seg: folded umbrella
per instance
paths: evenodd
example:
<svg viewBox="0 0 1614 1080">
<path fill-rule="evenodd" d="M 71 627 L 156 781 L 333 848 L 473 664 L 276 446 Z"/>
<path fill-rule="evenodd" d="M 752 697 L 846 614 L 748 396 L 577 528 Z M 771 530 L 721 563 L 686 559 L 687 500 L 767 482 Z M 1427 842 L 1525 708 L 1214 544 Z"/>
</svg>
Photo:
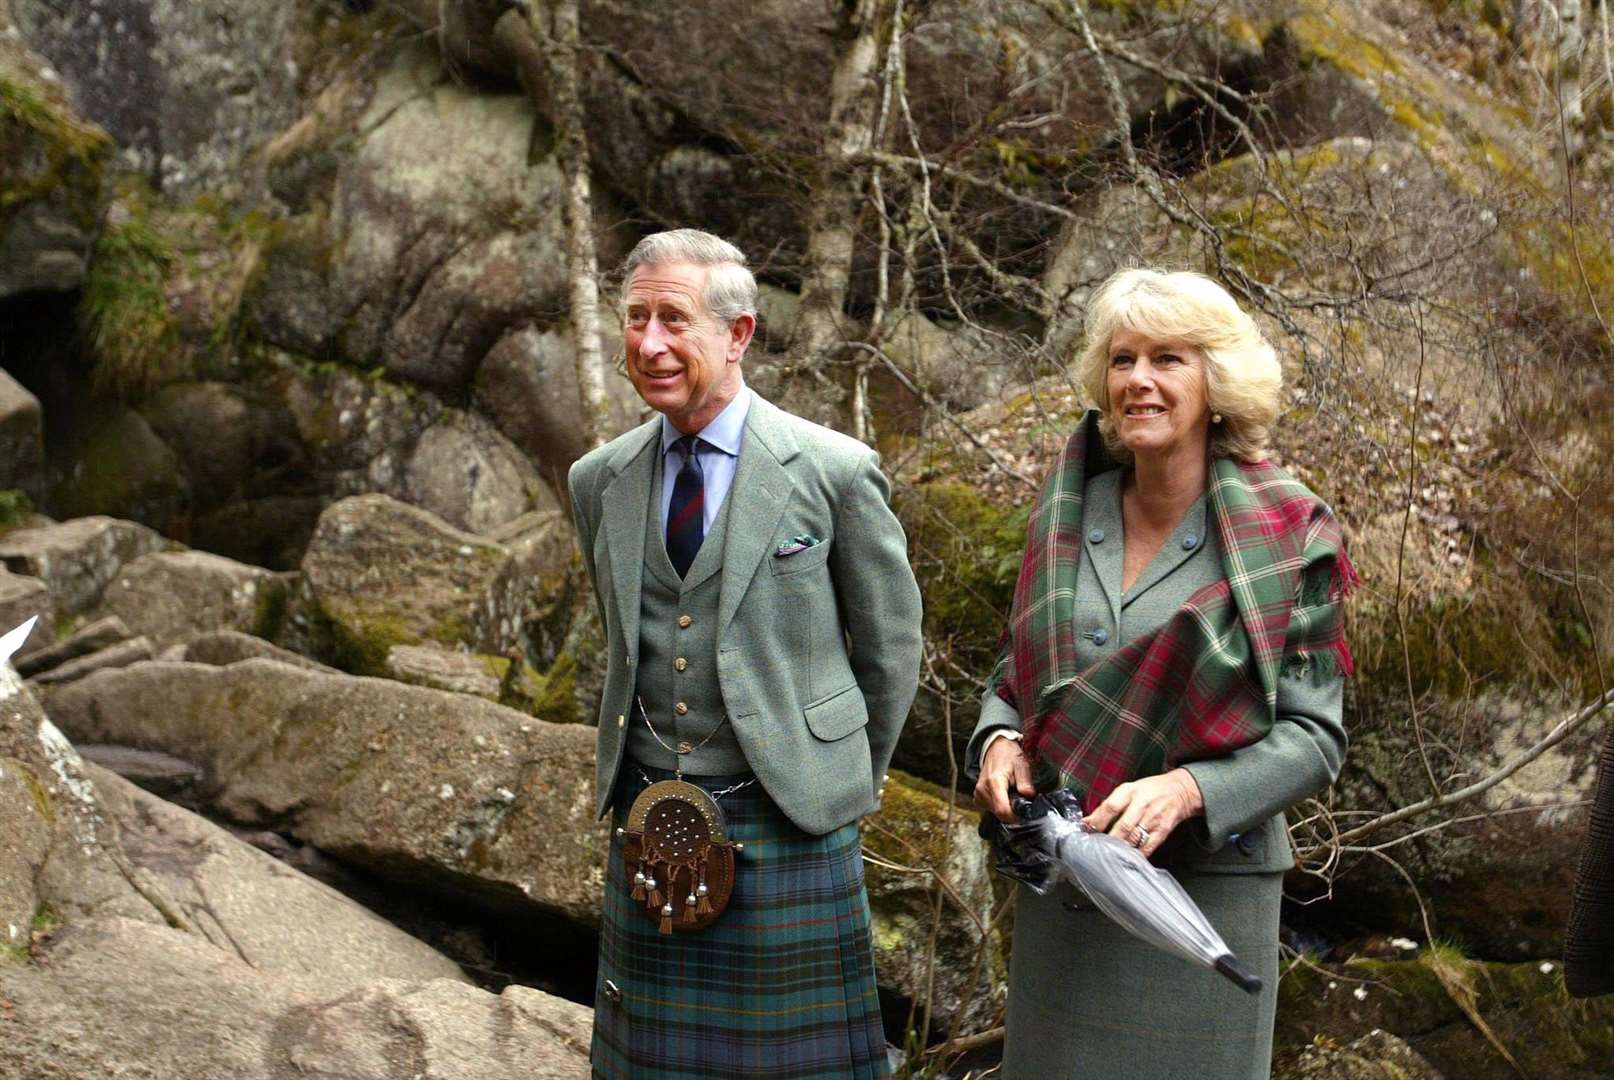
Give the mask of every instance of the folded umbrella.
<svg viewBox="0 0 1614 1080">
<path fill-rule="evenodd" d="M 1072 881 L 1106 915 L 1131 934 L 1167 952 L 1216 971 L 1252 995 L 1262 990 L 1262 980 L 1234 955 L 1195 902 L 1169 872 L 1151 865 L 1136 847 L 1107 834 L 1089 830 L 1083 823 L 1078 799 L 1069 791 L 1054 791 L 1028 800 L 1016 798 L 1011 801 L 1023 822 L 1006 824 L 989 814 L 983 816 L 979 832 L 994 844 L 998 870 L 1043 894 L 1061 879 Z"/>
</svg>

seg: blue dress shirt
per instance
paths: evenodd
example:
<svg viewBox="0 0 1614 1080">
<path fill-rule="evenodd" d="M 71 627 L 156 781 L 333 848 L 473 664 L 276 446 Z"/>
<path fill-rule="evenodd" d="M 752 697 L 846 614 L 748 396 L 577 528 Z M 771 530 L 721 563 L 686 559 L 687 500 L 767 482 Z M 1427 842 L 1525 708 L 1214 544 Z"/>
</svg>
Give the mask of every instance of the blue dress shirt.
<svg viewBox="0 0 1614 1080">
<path fill-rule="evenodd" d="M 709 534 L 735 476 L 739 452 L 753 391 L 742 385 L 741 392 L 696 436 L 702 441 L 697 451 L 704 478 L 703 533 Z M 661 431 L 661 450 L 663 466 L 660 506 L 660 527 L 665 534 L 675 480 L 683 463 L 680 455 L 668 452 L 675 441 L 684 435 L 663 415 Z"/>
</svg>

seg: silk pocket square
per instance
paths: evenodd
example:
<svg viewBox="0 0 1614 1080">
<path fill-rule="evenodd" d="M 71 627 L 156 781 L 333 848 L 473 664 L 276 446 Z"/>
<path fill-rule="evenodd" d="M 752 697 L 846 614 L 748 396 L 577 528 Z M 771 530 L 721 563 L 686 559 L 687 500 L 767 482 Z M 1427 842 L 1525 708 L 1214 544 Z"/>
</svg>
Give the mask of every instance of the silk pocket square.
<svg viewBox="0 0 1614 1080">
<path fill-rule="evenodd" d="M 822 543 L 819 538 L 810 535 L 802 534 L 791 538 L 777 547 L 774 554 L 777 559 L 790 556 Z"/>
</svg>

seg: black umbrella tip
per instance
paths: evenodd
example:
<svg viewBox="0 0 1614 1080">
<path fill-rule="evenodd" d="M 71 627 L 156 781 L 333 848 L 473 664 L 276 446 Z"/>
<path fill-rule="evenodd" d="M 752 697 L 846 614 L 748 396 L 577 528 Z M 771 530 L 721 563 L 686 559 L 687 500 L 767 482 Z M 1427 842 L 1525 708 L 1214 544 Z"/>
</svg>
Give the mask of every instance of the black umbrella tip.
<svg viewBox="0 0 1614 1080">
<path fill-rule="evenodd" d="M 1234 954 L 1228 953 L 1216 959 L 1213 968 L 1251 995 L 1259 994 L 1263 988 L 1263 980 L 1246 966 Z"/>
</svg>

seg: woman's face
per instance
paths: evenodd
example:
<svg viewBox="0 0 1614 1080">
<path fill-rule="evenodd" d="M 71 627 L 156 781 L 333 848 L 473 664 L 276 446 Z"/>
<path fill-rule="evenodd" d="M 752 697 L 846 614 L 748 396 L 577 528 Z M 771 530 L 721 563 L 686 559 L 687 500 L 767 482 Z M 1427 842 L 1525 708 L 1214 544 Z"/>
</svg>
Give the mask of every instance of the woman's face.
<svg viewBox="0 0 1614 1080">
<path fill-rule="evenodd" d="M 1188 447 L 1205 445 L 1210 422 L 1207 383 L 1207 358 L 1196 346 L 1160 340 L 1134 330 L 1120 329 L 1111 336 L 1107 380 L 1110 424 L 1124 446 L 1138 457 L 1173 453 Z"/>
</svg>

